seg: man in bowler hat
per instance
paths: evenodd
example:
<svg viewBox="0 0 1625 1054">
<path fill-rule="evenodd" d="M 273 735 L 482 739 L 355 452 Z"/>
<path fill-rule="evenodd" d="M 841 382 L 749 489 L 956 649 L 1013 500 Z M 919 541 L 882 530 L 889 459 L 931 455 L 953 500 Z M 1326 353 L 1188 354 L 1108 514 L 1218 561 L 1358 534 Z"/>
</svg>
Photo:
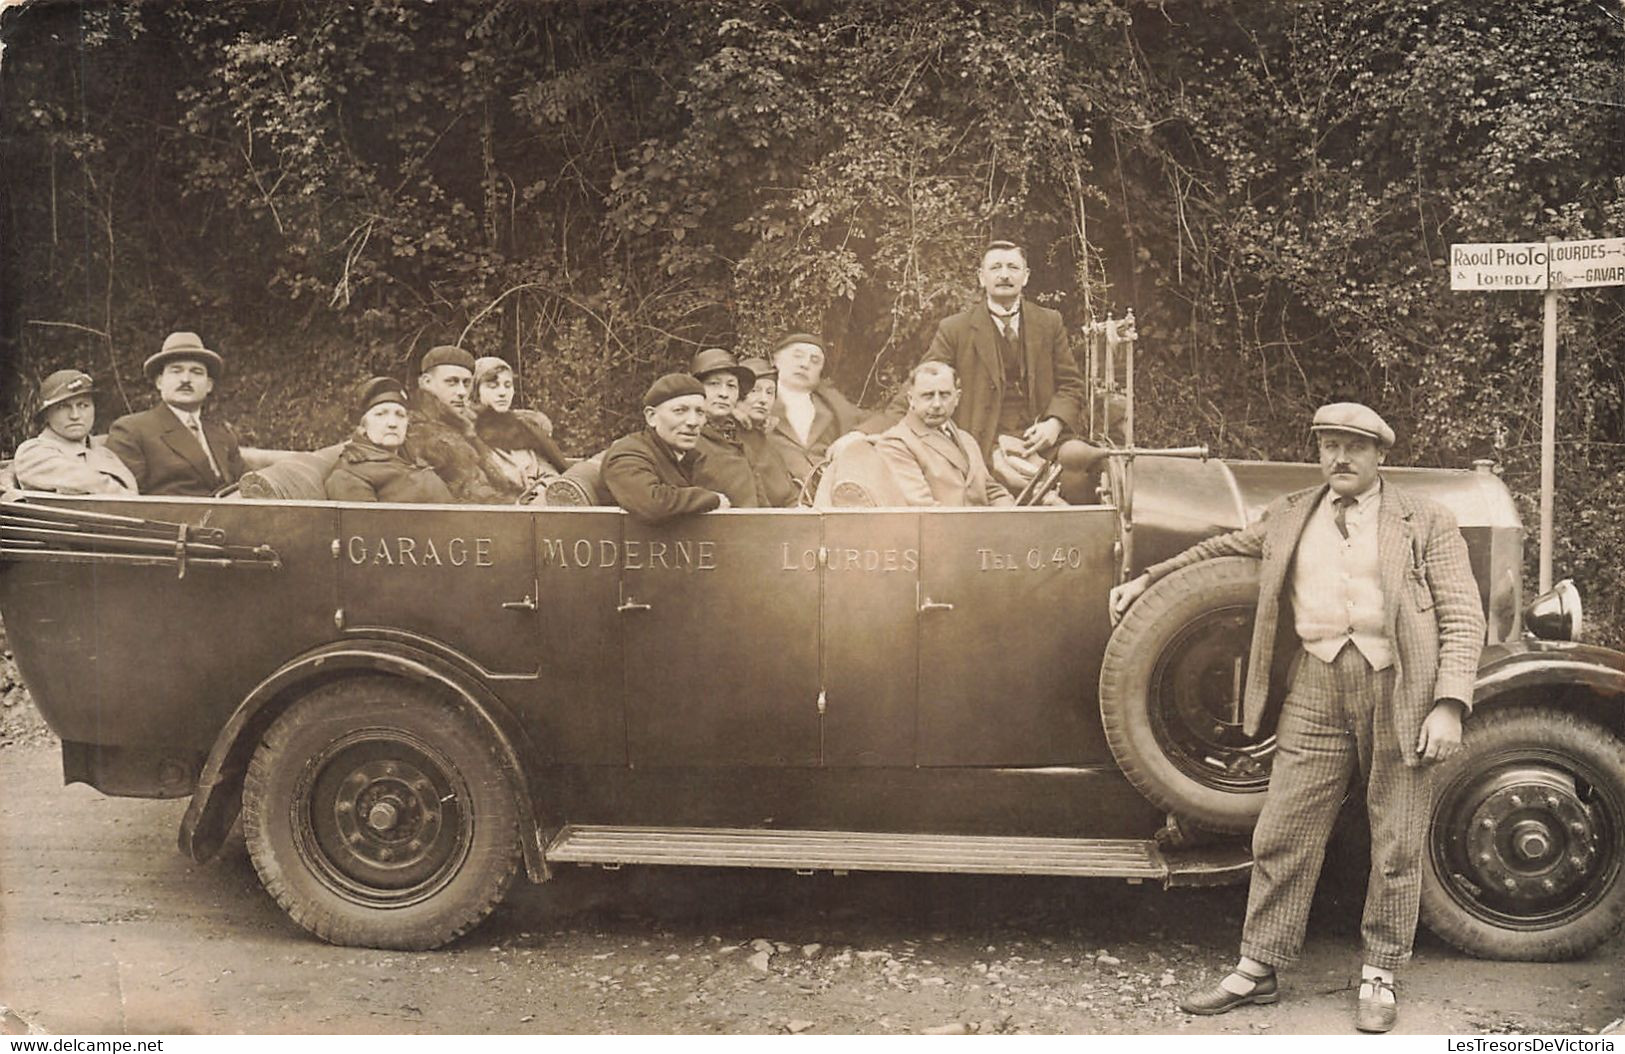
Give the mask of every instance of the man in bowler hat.
<svg viewBox="0 0 1625 1054">
<path fill-rule="evenodd" d="M 695 484 L 705 456 L 696 449 L 705 420 L 705 387 L 692 375 L 671 373 L 660 377 L 647 391 L 642 402 L 646 428 L 616 440 L 604 454 L 602 480 L 617 504 L 644 523 L 657 524 L 685 515 L 731 507 L 726 494 Z"/>
<path fill-rule="evenodd" d="M 120 417 L 112 424 L 106 445 L 127 465 L 142 495 L 210 496 L 239 480 L 244 470 L 238 439 L 229 424 L 204 413 L 205 403 L 223 374 L 222 356 L 204 346 L 197 334 L 183 331 L 169 334 L 159 351 L 144 361 L 143 372 L 159 393 L 160 403 L 148 410 Z"/>
<path fill-rule="evenodd" d="M 1463 537 L 1449 509 L 1384 480 L 1378 472 L 1395 434 L 1375 411 L 1357 403 L 1322 405 L 1312 420 L 1324 484 L 1280 497 L 1252 525 L 1199 543 L 1111 591 L 1111 614 L 1116 621 L 1155 580 L 1201 560 L 1230 555 L 1261 559 L 1259 600 L 1244 697 L 1245 732 L 1257 737 L 1266 724 L 1273 659 L 1282 643 L 1294 657 L 1276 728 L 1277 748 L 1265 802 L 1253 834 L 1253 868 L 1238 964 L 1217 983 L 1185 994 L 1179 1005 L 1189 1014 L 1210 1015 L 1279 998 L 1275 970 L 1297 958 L 1329 835 L 1355 770 L 1365 777 L 1372 855 L 1362 926 L 1364 961 L 1354 1026 L 1364 1032 L 1387 1032 L 1398 1018 L 1395 971 L 1410 958 L 1418 914 L 1433 764 L 1459 751 L 1485 633 L 1485 620 Z"/>
</svg>

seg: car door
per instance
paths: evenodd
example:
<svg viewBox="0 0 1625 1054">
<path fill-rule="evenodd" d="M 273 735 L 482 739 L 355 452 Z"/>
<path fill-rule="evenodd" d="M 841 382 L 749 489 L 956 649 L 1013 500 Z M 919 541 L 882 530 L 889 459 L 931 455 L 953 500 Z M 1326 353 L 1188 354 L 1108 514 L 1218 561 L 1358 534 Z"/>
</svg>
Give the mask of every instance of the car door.
<svg viewBox="0 0 1625 1054">
<path fill-rule="evenodd" d="M 820 547 L 820 518 L 812 512 L 740 510 L 684 518 L 667 525 L 649 527 L 627 516 L 619 552 L 621 591 L 616 608 L 623 632 L 628 756 L 633 766 L 813 766 L 819 763 L 819 568 L 804 559 Z"/>
<path fill-rule="evenodd" d="M 1042 507 L 1014 509 L 943 509 L 920 513 L 919 694 L 917 757 L 920 766 L 1031 766 L 1087 764 L 1110 759 L 1099 720 L 1097 696 L 1100 659 L 1110 629 L 1105 600 L 1113 581 L 1115 520 L 1107 507 Z"/>
</svg>

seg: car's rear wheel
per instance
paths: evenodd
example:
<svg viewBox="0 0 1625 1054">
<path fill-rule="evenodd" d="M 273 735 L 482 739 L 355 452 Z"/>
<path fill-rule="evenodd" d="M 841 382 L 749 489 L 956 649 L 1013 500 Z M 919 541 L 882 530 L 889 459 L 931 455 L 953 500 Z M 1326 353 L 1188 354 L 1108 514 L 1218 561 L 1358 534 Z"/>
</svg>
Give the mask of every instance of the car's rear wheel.
<svg viewBox="0 0 1625 1054">
<path fill-rule="evenodd" d="M 252 758 L 244 783 L 243 824 L 249 853 L 266 889 L 298 924 L 331 943 L 411 950 L 430 949 L 457 938 L 485 917 L 506 892 L 516 870 L 519 855 L 517 803 L 496 749 L 478 726 L 427 687 L 385 677 L 363 677 L 329 683 L 292 705 L 268 730 Z"/>
<path fill-rule="evenodd" d="M 1422 920 L 1441 937 L 1470 954 L 1495 959 L 1550 961 L 1579 957 L 1607 940 L 1625 923 L 1625 743 L 1603 726 L 1566 712 L 1532 706 L 1478 714 L 1468 720 L 1463 750 L 1435 773 L 1434 802 L 1422 891 Z"/>
<path fill-rule="evenodd" d="M 1275 745 L 1273 735 L 1255 739 L 1243 732 L 1242 704 L 1258 587 L 1258 561 L 1240 557 L 1227 557 L 1199 562 L 1159 580 L 1133 604 L 1107 644 L 1100 679 L 1100 706 L 1106 737 L 1120 768 L 1141 793 L 1155 805 L 1215 831 L 1250 831 L 1262 807 Z"/>
</svg>

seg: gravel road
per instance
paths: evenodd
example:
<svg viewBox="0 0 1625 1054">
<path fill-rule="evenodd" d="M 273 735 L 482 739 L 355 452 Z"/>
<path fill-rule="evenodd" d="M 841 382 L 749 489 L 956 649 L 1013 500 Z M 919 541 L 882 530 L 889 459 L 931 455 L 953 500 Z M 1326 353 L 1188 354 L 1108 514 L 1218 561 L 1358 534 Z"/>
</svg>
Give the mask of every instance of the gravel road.
<svg viewBox="0 0 1625 1054">
<path fill-rule="evenodd" d="M 190 863 L 174 848 L 183 802 L 107 798 L 84 786 L 61 787 L 59 757 L 47 734 L 0 748 L 0 1006 L 11 1008 L 4 1026 L 56 1033 L 419 1033 L 1023 1033 L 1190 1032 L 1337 1033 L 1349 1031 L 1358 924 L 1358 898 L 1344 886 L 1322 890 L 1306 958 L 1284 981 L 1283 1003 L 1211 1019 L 1188 1018 L 1173 1005 L 1177 991 L 1208 976 L 1232 955 L 1244 905 L 1244 889 L 1171 892 L 1117 882 L 998 877 L 890 875 L 819 876 L 684 869 L 565 870 L 546 886 L 519 884 L 493 917 L 463 941 L 435 953 L 407 954 L 327 946 L 297 930 L 262 891 L 239 841 L 209 866 Z M 1550 965 L 1471 961 L 1426 934 L 1402 983 L 1402 1032 L 1598 1032 L 1625 1015 L 1625 941 L 1576 963 Z"/>
</svg>

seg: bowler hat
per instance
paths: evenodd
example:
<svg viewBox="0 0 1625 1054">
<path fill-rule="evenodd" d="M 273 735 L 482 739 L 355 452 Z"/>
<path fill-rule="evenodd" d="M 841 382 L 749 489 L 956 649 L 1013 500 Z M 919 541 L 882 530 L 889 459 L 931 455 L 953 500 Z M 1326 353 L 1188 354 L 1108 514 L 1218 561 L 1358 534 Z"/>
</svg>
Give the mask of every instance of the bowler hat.
<svg viewBox="0 0 1625 1054">
<path fill-rule="evenodd" d="M 792 344 L 805 343 L 814 345 L 827 356 L 829 354 L 828 349 L 822 337 L 810 333 L 800 332 L 793 332 L 783 337 L 775 344 L 773 354 Z"/>
<path fill-rule="evenodd" d="M 355 414 L 357 418 L 364 416 L 372 407 L 384 403 L 393 402 L 404 406 L 408 405 L 408 398 L 402 384 L 393 378 L 382 376 L 376 376 L 357 384 L 355 398 Z"/>
<path fill-rule="evenodd" d="M 754 384 L 757 376 L 755 372 L 741 365 L 732 354 L 724 349 L 712 347 L 698 352 L 691 361 L 689 373 L 696 378 L 702 380 L 709 374 L 721 372 L 731 373 L 737 378 L 742 391 L 748 391 Z"/>
<path fill-rule="evenodd" d="M 218 380 L 224 369 L 223 358 L 215 352 L 206 348 L 196 333 L 178 330 L 166 337 L 160 351 L 147 358 L 143 365 L 143 371 L 149 380 L 154 379 L 163 366 L 172 360 L 190 360 L 202 363 L 211 379 Z"/>
<path fill-rule="evenodd" d="M 431 348 L 420 360 L 420 373 L 428 373 L 437 366 L 446 365 L 457 366 L 474 373 L 475 361 L 472 355 L 463 349 L 454 345 L 442 345 Z"/>
<path fill-rule="evenodd" d="M 64 369 L 53 372 L 45 379 L 40 388 L 40 402 L 35 415 L 40 416 L 51 407 L 76 396 L 93 394 L 95 390 L 93 379 L 86 373 L 73 369 Z"/>
<path fill-rule="evenodd" d="M 646 408 L 657 407 L 672 399 L 690 395 L 704 395 L 703 385 L 692 375 L 684 373 L 669 373 L 656 380 L 645 393 L 642 404 Z"/>
<path fill-rule="evenodd" d="M 751 371 L 756 379 L 769 378 L 777 378 L 777 369 L 767 359 L 760 357 L 750 357 L 741 361 L 740 366 Z"/>
<path fill-rule="evenodd" d="M 1373 439 L 1383 448 L 1391 447 L 1395 440 L 1395 431 L 1373 410 L 1363 404 L 1345 402 L 1322 405 L 1315 413 L 1310 431 L 1341 431 L 1366 436 Z"/>
</svg>

